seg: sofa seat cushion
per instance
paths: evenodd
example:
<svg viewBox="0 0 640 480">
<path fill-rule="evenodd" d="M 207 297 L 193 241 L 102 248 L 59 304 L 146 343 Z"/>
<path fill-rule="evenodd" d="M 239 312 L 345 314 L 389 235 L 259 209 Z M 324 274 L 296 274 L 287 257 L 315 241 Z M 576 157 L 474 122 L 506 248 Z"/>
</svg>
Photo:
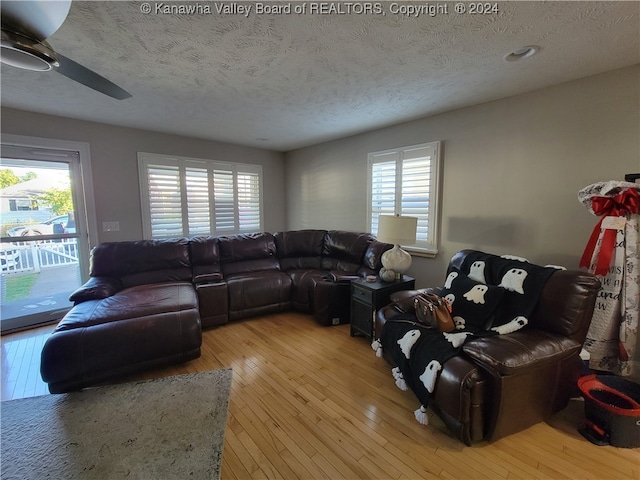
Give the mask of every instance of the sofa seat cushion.
<svg viewBox="0 0 640 480">
<path fill-rule="evenodd" d="M 571 357 L 581 350 L 581 345 L 571 338 L 535 329 L 526 329 L 507 335 L 500 335 L 476 338 L 467 342 L 463 347 L 463 352 L 476 361 L 503 376 L 516 375 L 528 370 L 546 365 L 556 364 L 564 358 Z"/>
<path fill-rule="evenodd" d="M 227 276 L 226 279 L 229 295 L 229 309 L 230 313 L 235 312 L 247 311 L 247 314 L 256 308 L 268 306 L 276 306 L 280 309 L 285 309 L 290 305 L 291 277 L 283 272 L 275 270 L 265 270 L 261 271 L 240 273 Z"/>
<path fill-rule="evenodd" d="M 78 389 L 99 383 L 112 378 L 141 371 L 153 367 L 186 361 L 199 356 L 202 338 L 200 318 L 195 290 L 190 283 L 177 282 L 133 287 L 122 291 L 112 297 L 84 302 L 73 307 L 56 328 L 43 347 L 41 359 L 41 374 L 44 381 L 48 383 L 51 393 L 59 393 Z"/>
<path fill-rule="evenodd" d="M 84 302 L 73 307 L 58 325 L 54 332 L 92 326 L 134 317 L 142 317 L 151 316 L 163 313 L 194 309 L 199 308 L 194 288 L 190 283 L 182 282 L 165 283 L 142 285 L 125 289 L 112 296 L 103 299 Z"/>
</svg>

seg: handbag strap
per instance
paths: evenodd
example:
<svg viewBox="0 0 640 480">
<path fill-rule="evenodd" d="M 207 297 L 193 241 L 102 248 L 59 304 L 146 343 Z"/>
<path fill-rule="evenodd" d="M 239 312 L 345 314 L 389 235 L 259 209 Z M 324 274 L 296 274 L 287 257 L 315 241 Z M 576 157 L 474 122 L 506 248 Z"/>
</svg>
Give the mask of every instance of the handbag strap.
<svg viewBox="0 0 640 480">
<path fill-rule="evenodd" d="M 391 318 L 391 319 L 386 320 L 386 322 L 411 324 L 411 325 L 429 330 L 433 330 L 436 328 L 419 322 L 415 322 L 410 320 L 398 319 Z"/>
</svg>

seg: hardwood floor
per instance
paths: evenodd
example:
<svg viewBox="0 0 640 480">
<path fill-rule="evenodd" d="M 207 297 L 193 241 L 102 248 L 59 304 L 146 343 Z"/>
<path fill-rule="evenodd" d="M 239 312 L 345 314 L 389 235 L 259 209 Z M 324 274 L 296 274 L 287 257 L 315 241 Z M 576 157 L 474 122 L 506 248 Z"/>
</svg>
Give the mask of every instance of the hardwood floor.
<svg viewBox="0 0 640 480">
<path fill-rule="evenodd" d="M 4 336 L 0 338 L 1 366 L 1 373 L 0 396 L 2 401 L 7 400 L 48 394 L 47 386 L 40 377 L 40 353 L 46 339 L 56 325 L 51 325 Z"/>
<path fill-rule="evenodd" d="M 376 357 L 366 340 L 349 336 L 349 326 L 319 327 L 309 316 L 288 313 L 231 323 L 203 333 L 202 357 L 186 364 L 150 372 L 125 379 L 129 381 L 228 367 L 233 367 L 233 381 L 222 466 L 222 479 L 284 478 L 457 479 L 477 478 L 498 479 L 640 479 L 640 449 L 623 449 L 594 446 L 582 438 L 575 430 L 583 415 L 581 400 L 573 400 L 568 408 L 550 420 L 490 444 L 485 442 L 469 447 L 450 437 L 442 422 L 430 411 L 430 425 L 419 425 L 412 415 L 418 403 L 411 393 L 397 390 L 386 361 Z M 39 367 L 39 349 L 49 329 L 34 333 L 32 341 L 24 332 L 2 338 L 2 399 L 43 393 L 34 378 Z M 19 351 L 34 359 L 16 360 Z"/>
</svg>

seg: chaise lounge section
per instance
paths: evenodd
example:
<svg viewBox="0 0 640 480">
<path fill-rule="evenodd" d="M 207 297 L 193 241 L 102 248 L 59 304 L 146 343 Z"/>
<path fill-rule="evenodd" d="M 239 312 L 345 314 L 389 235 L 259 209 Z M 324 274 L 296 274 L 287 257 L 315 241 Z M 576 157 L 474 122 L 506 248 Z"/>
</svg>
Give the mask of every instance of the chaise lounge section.
<svg viewBox="0 0 640 480">
<path fill-rule="evenodd" d="M 249 317 L 290 310 L 310 313 L 322 325 L 348 323 L 350 318 L 349 279 L 377 273 L 381 267 L 380 256 L 392 245 L 378 242 L 370 234 L 331 230 L 302 230 L 297 231 L 186 238 L 102 243 L 92 250 L 90 260 L 90 279 L 70 296 L 74 306 L 61 321 L 43 347 L 40 373 L 52 393 L 72 391 L 150 368 L 194 359 L 200 355 L 202 329 Z"/>
</svg>

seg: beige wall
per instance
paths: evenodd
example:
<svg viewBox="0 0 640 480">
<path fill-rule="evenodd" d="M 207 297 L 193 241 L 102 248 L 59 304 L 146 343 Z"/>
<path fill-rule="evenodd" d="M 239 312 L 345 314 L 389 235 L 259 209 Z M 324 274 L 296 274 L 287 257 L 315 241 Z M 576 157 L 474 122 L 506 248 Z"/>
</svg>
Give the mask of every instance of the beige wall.
<svg viewBox="0 0 640 480">
<path fill-rule="evenodd" d="M 137 152 L 147 152 L 223 161 L 259 164 L 263 166 L 264 210 L 264 226 L 266 231 L 285 230 L 284 160 L 281 153 L 185 137 L 114 126 L 2 108 L 2 132 L 12 134 L 89 143 L 90 147 L 99 242 L 141 239 L 143 235 L 137 160 Z M 120 221 L 120 232 L 101 232 L 102 221 Z"/>
<path fill-rule="evenodd" d="M 416 258 L 409 272 L 421 287 L 441 284 L 448 259 L 461 248 L 474 248 L 501 254 L 506 253 L 523 256 L 535 262 L 559 264 L 576 269 L 583 248 L 596 220 L 576 199 L 578 189 L 597 181 L 624 178 L 624 173 L 640 172 L 640 66 L 635 66 L 509 98 L 434 116 L 286 153 L 286 179 L 287 229 L 322 227 L 362 231 L 366 229 L 366 181 L 367 153 L 380 150 L 438 140 L 443 142 L 440 254 L 434 259 Z"/>
</svg>

